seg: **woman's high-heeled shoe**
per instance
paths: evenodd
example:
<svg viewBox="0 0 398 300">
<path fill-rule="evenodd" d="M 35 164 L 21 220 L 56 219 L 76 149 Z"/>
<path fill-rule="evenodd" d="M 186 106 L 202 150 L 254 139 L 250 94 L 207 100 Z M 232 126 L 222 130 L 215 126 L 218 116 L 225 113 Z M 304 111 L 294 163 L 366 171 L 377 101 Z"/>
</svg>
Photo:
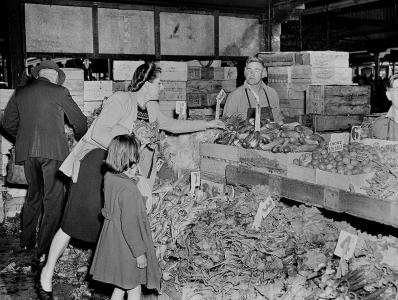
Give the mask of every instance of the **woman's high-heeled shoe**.
<svg viewBox="0 0 398 300">
<path fill-rule="evenodd" d="M 37 284 L 37 290 L 38 296 L 40 300 L 53 300 L 53 292 L 51 291 L 46 291 L 44 290 L 40 281 L 40 279 Z"/>
</svg>

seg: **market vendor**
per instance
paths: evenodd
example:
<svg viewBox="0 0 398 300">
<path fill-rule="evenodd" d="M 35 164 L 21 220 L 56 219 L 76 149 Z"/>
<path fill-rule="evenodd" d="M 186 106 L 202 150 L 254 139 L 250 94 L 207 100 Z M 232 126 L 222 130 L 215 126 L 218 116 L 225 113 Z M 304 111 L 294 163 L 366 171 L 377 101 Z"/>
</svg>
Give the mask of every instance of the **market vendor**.
<svg viewBox="0 0 398 300">
<path fill-rule="evenodd" d="M 234 91 L 229 94 L 224 107 L 223 116 L 228 117 L 236 113 L 241 113 L 246 118 L 250 118 L 254 117 L 257 102 L 258 100 L 261 108 L 261 119 L 268 119 L 277 122 L 282 122 L 283 118 L 280 110 L 279 101 L 279 97 L 275 90 L 265 84 L 261 79 L 266 76 L 266 71 L 263 60 L 257 57 L 249 57 L 246 62 L 246 65 L 244 73 L 246 79 L 243 85 L 239 87 Z"/>
<path fill-rule="evenodd" d="M 372 134 L 373 138 L 395 141 L 398 141 L 398 74 L 394 74 L 389 79 L 389 85 L 386 92 L 387 97 L 392 103 L 392 104 L 387 114 L 380 117 L 375 120 L 372 127 Z"/>
</svg>

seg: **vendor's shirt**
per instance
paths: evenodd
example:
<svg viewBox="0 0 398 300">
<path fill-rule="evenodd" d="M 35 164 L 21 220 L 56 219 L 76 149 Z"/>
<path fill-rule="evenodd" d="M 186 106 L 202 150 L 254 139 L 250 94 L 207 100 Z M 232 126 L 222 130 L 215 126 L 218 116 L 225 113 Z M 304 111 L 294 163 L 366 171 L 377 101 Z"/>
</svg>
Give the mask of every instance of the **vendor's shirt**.
<svg viewBox="0 0 398 300">
<path fill-rule="evenodd" d="M 223 116 L 229 117 L 235 113 L 240 113 L 244 119 L 247 117 L 247 112 L 248 108 L 255 108 L 257 101 L 254 95 L 246 81 L 245 83 L 234 91 L 229 94 L 224 107 Z M 263 82 L 259 92 L 259 101 L 261 107 L 268 107 L 267 95 L 272 110 L 273 116 L 275 122 L 281 122 L 283 119 L 280 109 L 279 102 L 279 97 L 275 90 L 264 83 Z"/>
<path fill-rule="evenodd" d="M 393 108 L 391 107 L 387 114 L 378 118 L 373 122 L 372 129 L 372 137 L 374 138 L 381 139 L 385 140 L 398 141 L 398 124 L 394 120 L 394 115 Z"/>
</svg>

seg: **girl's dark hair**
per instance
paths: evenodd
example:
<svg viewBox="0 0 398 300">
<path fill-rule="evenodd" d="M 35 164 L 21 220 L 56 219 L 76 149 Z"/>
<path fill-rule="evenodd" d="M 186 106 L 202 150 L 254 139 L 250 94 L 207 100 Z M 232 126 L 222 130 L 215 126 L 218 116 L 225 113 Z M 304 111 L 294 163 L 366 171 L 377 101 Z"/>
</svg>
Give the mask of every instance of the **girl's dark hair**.
<svg viewBox="0 0 398 300">
<path fill-rule="evenodd" d="M 146 81 L 152 82 L 161 72 L 161 68 L 156 65 L 155 63 L 151 62 L 147 62 L 147 63 L 140 65 L 135 71 L 132 78 L 131 82 L 128 87 L 128 91 L 135 92 L 139 91 Z"/>
<path fill-rule="evenodd" d="M 120 173 L 125 171 L 133 165 L 133 164 L 138 162 L 139 158 L 139 143 L 134 134 L 127 134 L 114 137 L 109 146 L 108 150 L 108 154 L 106 160 L 106 165 L 111 172 L 116 173 Z"/>
</svg>

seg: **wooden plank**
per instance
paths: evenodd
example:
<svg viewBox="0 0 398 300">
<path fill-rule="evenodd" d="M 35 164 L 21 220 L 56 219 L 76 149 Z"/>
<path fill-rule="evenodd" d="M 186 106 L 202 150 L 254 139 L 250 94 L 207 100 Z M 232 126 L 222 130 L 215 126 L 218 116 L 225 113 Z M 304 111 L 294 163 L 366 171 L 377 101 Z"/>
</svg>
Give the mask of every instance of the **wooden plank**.
<svg viewBox="0 0 398 300">
<path fill-rule="evenodd" d="M 216 175 L 221 177 L 225 177 L 225 170 L 226 166 L 230 164 L 230 162 L 205 158 L 201 158 L 200 161 L 200 171 L 204 173 L 205 174 L 209 174 Z"/>
<path fill-rule="evenodd" d="M 235 67 L 220 67 L 216 68 L 213 68 L 213 79 L 218 80 L 236 80 L 237 78 L 237 68 Z"/>
<path fill-rule="evenodd" d="M 344 191 L 340 191 L 340 195 L 344 211 L 349 214 L 359 217 L 375 221 L 381 223 L 398 227 L 398 202 L 394 201 L 390 201 L 386 199 L 378 199 L 372 198 L 362 194 L 356 194 Z"/>
<path fill-rule="evenodd" d="M 192 80 L 187 82 L 187 93 L 218 93 L 222 88 L 226 92 L 231 92 L 236 89 L 236 80 Z"/>
<path fill-rule="evenodd" d="M 139 66 L 145 63 L 141 60 L 137 61 L 127 61 L 123 60 L 123 61 L 118 60 L 114 60 L 113 63 L 113 80 L 118 81 L 131 81 L 132 78 L 134 73 L 138 66 Z"/>
<path fill-rule="evenodd" d="M 186 94 L 187 87 L 186 89 L 187 84 L 186 81 L 167 81 L 166 80 L 162 81 L 164 88 L 160 93 L 159 96 L 159 100 L 164 101 L 183 101 L 187 100 L 187 92 Z"/>
<path fill-rule="evenodd" d="M 295 108 L 287 107 L 289 108 L 283 107 L 281 105 L 281 111 L 284 116 L 291 117 L 296 117 L 304 114 L 305 112 L 304 108 Z"/>
<path fill-rule="evenodd" d="M 263 60 L 266 66 L 288 66 L 295 65 L 298 58 L 298 53 L 296 52 L 261 52 L 256 55 L 259 57 Z"/>
<path fill-rule="evenodd" d="M 199 155 L 202 157 L 209 157 L 217 159 L 230 161 L 239 162 L 239 148 L 237 147 L 224 145 L 205 143 L 201 143 L 200 146 Z"/>
<path fill-rule="evenodd" d="M 98 35 L 99 41 L 99 53 L 110 54 L 155 54 L 154 21 L 154 11 L 130 10 L 124 10 L 105 8 L 98 8 L 99 31 Z"/>
<path fill-rule="evenodd" d="M 370 90 L 370 86 L 356 86 L 328 85 L 310 85 L 307 100 L 307 113 L 332 115 L 347 114 L 354 114 L 364 115 L 370 113 L 370 98 L 371 94 Z"/>
<path fill-rule="evenodd" d="M 312 114 L 308 115 L 300 115 L 300 123 L 311 128 L 316 131 L 341 131 L 350 129 L 354 125 L 360 125 L 363 120 L 363 116 L 359 115 L 349 115 L 351 116 L 343 115 L 317 115 Z"/>
<path fill-rule="evenodd" d="M 214 56 L 214 15 L 196 14 L 180 13 L 160 12 L 160 29 L 161 51 L 161 55 L 186 55 L 209 56 Z"/>
<path fill-rule="evenodd" d="M 309 85 L 307 84 L 284 83 L 283 83 L 268 83 L 268 86 L 274 88 L 278 95 L 280 99 L 300 99 L 304 100 L 306 97 L 306 92 L 308 88 Z"/>
<path fill-rule="evenodd" d="M 187 93 L 186 97 L 187 99 L 187 103 L 188 107 L 194 107 L 192 108 L 199 107 L 204 107 L 215 106 L 216 104 L 216 98 L 218 94 L 219 93 Z"/>
<path fill-rule="evenodd" d="M 246 167 L 237 167 L 239 166 L 227 165 L 225 171 L 227 184 L 236 186 L 241 185 L 249 187 L 256 185 L 268 185 L 269 181 L 269 174 L 264 174 L 259 172 L 255 172 Z"/>
<path fill-rule="evenodd" d="M 84 81 L 84 70 L 79 68 L 61 68 L 61 69 L 65 74 L 65 81 L 70 80 L 80 80 Z"/>
<path fill-rule="evenodd" d="M 259 37 L 260 25 L 257 18 L 244 18 L 224 16 L 219 16 L 219 52 L 220 56 L 250 56 L 260 51 L 260 41 Z"/>
<path fill-rule="evenodd" d="M 26 41 L 26 52 L 33 52 L 60 53 L 93 53 L 93 37 L 92 14 L 92 7 L 86 7 L 63 6 L 53 5 L 46 5 L 25 3 L 25 19 Z"/>
</svg>

